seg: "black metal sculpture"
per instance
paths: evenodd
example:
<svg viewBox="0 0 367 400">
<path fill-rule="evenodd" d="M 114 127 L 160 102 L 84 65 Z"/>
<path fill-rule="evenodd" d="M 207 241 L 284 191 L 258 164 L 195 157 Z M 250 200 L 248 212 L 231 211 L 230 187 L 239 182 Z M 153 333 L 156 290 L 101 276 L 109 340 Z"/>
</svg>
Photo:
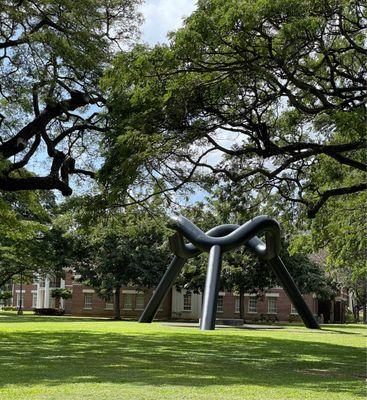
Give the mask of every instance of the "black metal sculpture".
<svg viewBox="0 0 367 400">
<path fill-rule="evenodd" d="M 205 251 L 209 253 L 208 267 L 205 284 L 201 321 L 200 326 L 201 330 L 211 330 L 215 329 L 216 312 L 221 266 L 222 253 L 232 250 L 244 245 L 251 251 L 266 261 L 281 283 L 284 289 L 306 326 L 313 329 L 319 329 L 319 326 L 285 266 L 279 256 L 280 246 L 280 230 L 278 222 L 266 216 L 259 216 L 240 226 L 235 224 L 226 224 L 218 226 L 205 233 L 185 217 L 181 216 L 176 219 L 172 219 L 170 225 L 176 232 L 170 239 L 170 247 L 175 255 L 138 322 L 151 322 L 162 302 L 171 289 L 175 279 L 183 267 L 187 259 L 194 257 Z M 255 235 L 265 234 L 265 243 Z M 190 244 L 185 244 L 184 237 L 188 240 Z"/>
</svg>

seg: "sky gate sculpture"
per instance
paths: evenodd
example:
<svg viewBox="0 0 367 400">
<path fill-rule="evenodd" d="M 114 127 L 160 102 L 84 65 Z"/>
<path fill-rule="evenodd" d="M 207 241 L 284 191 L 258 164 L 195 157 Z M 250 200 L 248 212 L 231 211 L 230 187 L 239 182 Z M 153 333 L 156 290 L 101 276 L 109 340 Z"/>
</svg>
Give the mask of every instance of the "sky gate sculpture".
<svg viewBox="0 0 367 400">
<path fill-rule="evenodd" d="M 259 257 L 266 261 L 280 282 L 307 328 L 320 329 L 318 324 L 285 266 L 279 256 L 280 248 L 280 230 L 278 222 L 266 216 L 258 216 L 242 225 L 226 224 L 218 226 L 205 233 L 185 217 L 181 216 L 171 220 L 170 226 L 177 231 L 170 239 L 170 247 L 175 255 L 138 322 L 151 322 L 157 312 L 160 305 L 170 290 L 176 278 L 187 260 L 196 256 L 204 251 L 209 253 L 208 266 L 206 277 L 200 325 L 201 330 L 215 330 L 215 325 L 217 302 L 221 269 L 222 253 L 235 249 L 241 246 L 245 246 Z M 265 244 L 257 235 L 265 234 Z M 191 242 L 186 245 L 184 238 Z"/>
</svg>

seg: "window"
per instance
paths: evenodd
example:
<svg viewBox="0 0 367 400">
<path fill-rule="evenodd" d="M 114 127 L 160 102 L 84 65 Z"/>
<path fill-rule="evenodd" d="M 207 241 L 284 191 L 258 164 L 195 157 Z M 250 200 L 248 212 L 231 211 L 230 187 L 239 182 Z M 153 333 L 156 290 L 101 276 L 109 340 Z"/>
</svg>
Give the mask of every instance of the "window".
<svg viewBox="0 0 367 400">
<path fill-rule="evenodd" d="M 251 313 L 257 313 L 257 298 L 255 297 L 250 297 L 248 301 L 248 312 Z"/>
<path fill-rule="evenodd" d="M 191 294 L 190 292 L 186 292 L 183 297 L 183 311 L 191 311 L 191 306 L 192 308 L 191 301 Z"/>
<path fill-rule="evenodd" d="M 132 294 L 130 293 L 124 293 L 123 296 L 123 309 L 126 310 L 132 310 Z"/>
<path fill-rule="evenodd" d="M 36 308 L 37 306 L 37 292 L 33 292 L 35 293 L 32 293 L 32 308 Z"/>
<path fill-rule="evenodd" d="M 223 296 L 219 295 L 217 301 L 217 312 L 222 313 L 223 311 Z"/>
<path fill-rule="evenodd" d="M 276 314 L 277 312 L 277 299 L 275 298 L 269 297 L 268 300 L 268 313 L 271 314 Z"/>
<path fill-rule="evenodd" d="M 108 299 L 105 303 L 105 309 L 108 310 L 112 310 L 114 309 L 114 305 L 113 298 Z"/>
<path fill-rule="evenodd" d="M 291 312 L 289 312 L 293 315 L 298 315 L 298 313 L 296 309 L 292 303 L 291 305 Z"/>
<path fill-rule="evenodd" d="M 18 291 L 17 295 L 16 300 L 17 298 L 17 303 L 16 307 L 19 308 L 20 306 L 20 298 L 22 301 L 22 308 L 24 308 L 24 292 L 22 292 L 21 297 L 19 292 Z"/>
<path fill-rule="evenodd" d="M 241 298 L 237 297 L 235 299 L 235 313 L 240 313 L 240 299 Z"/>
<path fill-rule="evenodd" d="M 93 293 L 84 293 L 84 309 L 92 309 L 92 305 Z"/>
<path fill-rule="evenodd" d="M 137 295 L 136 293 L 135 304 L 135 308 L 136 310 L 140 310 L 144 309 L 144 303 L 145 305 L 144 297 L 145 297 L 143 293 L 138 293 Z"/>
</svg>

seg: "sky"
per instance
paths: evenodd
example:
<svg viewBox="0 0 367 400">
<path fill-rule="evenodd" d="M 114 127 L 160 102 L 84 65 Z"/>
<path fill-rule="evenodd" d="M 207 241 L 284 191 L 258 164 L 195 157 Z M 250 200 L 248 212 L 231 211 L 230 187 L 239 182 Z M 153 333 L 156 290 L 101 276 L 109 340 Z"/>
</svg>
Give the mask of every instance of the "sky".
<svg viewBox="0 0 367 400">
<path fill-rule="evenodd" d="M 150 45 L 154 45 L 158 43 L 163 43 L 167 41 L 166 36 L 168 32 L 178 29 L 182 25 L 183 19 L 191 14 L 196 7 L 196 1 L 190 0 L 146 0 L 141 7 L 141 11 L 144 17 L 145 21 L 141 28 L 142 34 L 142 40 Z"/>
</svg>

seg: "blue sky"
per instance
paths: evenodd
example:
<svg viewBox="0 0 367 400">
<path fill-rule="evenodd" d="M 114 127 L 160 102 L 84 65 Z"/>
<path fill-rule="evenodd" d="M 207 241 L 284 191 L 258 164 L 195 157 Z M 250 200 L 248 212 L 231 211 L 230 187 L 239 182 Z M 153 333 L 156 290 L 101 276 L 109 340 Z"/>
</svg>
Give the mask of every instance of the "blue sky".
<svg viewBox="0 0 367 400">
<path fill-rule="evenodd" d="M 196 1 L 190 0 L 146 0 L 141 7 L 141 11 L 144 17 L 145 21 L 141 28 L 142 32 L 142 40 L 151 45 L 165 42 L 167 33 L 177 29 L 182 25 L 183 18 L 189 16 L 196 7 Z"/>
</svg>

